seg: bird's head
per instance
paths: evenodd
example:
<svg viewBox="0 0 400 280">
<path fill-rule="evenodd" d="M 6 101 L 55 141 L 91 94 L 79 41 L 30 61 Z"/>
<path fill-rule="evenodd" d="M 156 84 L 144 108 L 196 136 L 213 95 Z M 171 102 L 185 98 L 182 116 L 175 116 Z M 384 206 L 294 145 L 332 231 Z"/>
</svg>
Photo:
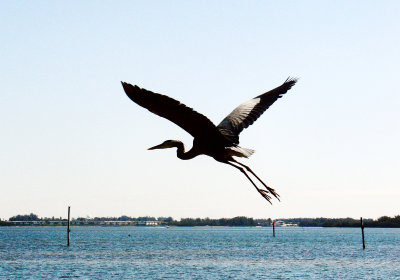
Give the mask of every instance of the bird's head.
<svg viewBox="0 0 400 280">
<path fill-rule="evenodd" d="M 177 142 L 178 142 L 180 141 L 172 140 L 167 140 L 162 143 L 158 145 L 148 148 L 148 150 L 161 149 L 176 147 L 177 147 Z"/>
</svg>

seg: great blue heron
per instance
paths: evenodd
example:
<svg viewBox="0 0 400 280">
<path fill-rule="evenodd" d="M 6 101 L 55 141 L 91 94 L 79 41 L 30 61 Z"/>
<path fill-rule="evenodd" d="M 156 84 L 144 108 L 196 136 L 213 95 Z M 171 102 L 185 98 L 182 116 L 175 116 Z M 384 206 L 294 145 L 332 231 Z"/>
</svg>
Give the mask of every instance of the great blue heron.
<svg viewBox="0 0 400 280">
<path fill-rule="evenodd" d="M 279 196 L 274 189 L 268 186 L 247 166 L 235 160 L 232 156 L 249 158 L 255 150 L 239 147 L 239 135 L 241 131 L 249 126 L 260 117 L 263 112 L 270 107 L 273 103 L 290 89 L 297 82 L 297 78 L 288 78 L 282 85 L 272 90 L 262 94 L 240 105 L 235 109 L 216 126 L 206 117 L 183 104 L 178 101 L 167 96 L 152 92 L 122 81 L 122 85 L 128 97 L 137 104 L 147 109 L 153 113 L 169 120 L 181 127 L 194 137 L 193 146 L 189 151 L 185 152 L 184 144 L 180 141 L 176 140 L 168 140 L 159 145 L 149 148 L 149 150 L 177 147 L 177 157 L 184 160 L 191 159 L 202 154 L 209 156 L 220 162 L 231 165 L 241 171 L 250 181 L 256 189 L 267 201 L 271 203 L 271 194 L 279 200 Z M 249 176 L 246 172 L 245 169 L 258 179 L 267 190 L 260 189 Z"/>
</svg>

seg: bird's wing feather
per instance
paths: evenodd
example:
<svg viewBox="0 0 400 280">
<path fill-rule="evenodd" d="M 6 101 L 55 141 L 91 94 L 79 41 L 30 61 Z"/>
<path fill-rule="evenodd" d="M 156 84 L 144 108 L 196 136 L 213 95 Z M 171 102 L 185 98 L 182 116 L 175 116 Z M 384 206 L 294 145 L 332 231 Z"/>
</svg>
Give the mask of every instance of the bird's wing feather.
<svg viewBox="0 0 400 280">
<path fill-rule="evenodd" d="M 225 118 L 222 121 L 217 127 L 225 137 L 229 138 L 233 143 L 238 144 L 239 142 L 239 135 L 242 130 L 246 128 L 252 124 L 279 98 L 284 94 L 297 82 L 297 78 L 288 78 L 282 85 L 272 90 L 258 96 L 250 100 L 243 103 L 236 108 Z"/>
<path fill-rule="evenodd" d="M 134 86 L 128 83 L 122 82 L 122 85 L 127 95 L 131 100 L 155 114 L 171 121 L 179 126 L 194 137 L 213 138 L 214 141 L 229 142 L 220 132 L 217 128 L 208 118 L 183 104 L 178 101 L 167 96 L 152 92 L 137 86 Z"/>
</svg>

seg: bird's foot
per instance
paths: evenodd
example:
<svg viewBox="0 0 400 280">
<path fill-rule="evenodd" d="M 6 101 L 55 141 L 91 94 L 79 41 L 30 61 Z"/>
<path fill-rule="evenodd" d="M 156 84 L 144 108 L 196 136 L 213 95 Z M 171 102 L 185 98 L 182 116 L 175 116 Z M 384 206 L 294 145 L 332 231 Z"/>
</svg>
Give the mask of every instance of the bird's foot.
<svg viewBox="0 0 400 280">
<path fill-rule="evenodd" d="M 267 191 L 261 189 L 257 189 L 260 194 L 271 204 L 272 204 L 271 199 L 271 197 Z"/>
<path fill-rule="evenodd" d="M 274 189 L 267 186 L 266 187 L 269 192 L 270 193 L 276 198 L 277 198 L 279 202 L 280 200 L 279 195 Z"/>
</svg>

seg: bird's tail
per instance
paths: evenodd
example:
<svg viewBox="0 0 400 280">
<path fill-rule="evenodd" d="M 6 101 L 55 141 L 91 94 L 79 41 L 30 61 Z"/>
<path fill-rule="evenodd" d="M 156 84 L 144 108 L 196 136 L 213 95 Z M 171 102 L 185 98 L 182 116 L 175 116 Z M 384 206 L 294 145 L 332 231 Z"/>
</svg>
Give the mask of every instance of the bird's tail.
<svg viewBox="0 0 400 280">
<path fill-rule="evenodd" d="M 238 146 L 234 146 L 236 147 L 230 147 L 226 149 L 229 149 L 231 155 L 234 156 L 239 157 L 243 157 L 247 158 L 251 156 L 255 151 L 251 149 L 245 148 Z"/>
</svg>

